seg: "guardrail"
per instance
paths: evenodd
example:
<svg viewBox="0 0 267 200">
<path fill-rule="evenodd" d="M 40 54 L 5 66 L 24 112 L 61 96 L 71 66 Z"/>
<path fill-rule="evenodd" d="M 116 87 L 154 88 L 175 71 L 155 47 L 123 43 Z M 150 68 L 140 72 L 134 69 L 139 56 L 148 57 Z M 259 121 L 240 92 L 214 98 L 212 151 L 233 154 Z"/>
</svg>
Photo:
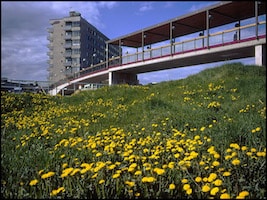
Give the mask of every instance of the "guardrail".
<svg viewBox="0 0 267 200">
<path fill-rule="evenodd" d="M 149 49 L 142 52 L 135 53 L 131 54 L 123 55 L 122 58 L 116 58 L 118 59 L 122 59 L 122 65 L 127 64 L 138 62 L 145 60 L 153 59 L 177 54 L 182 53 L 186 53 L 190 51 L 194 51 L 208 48 L 212 48 L 223 45 L 227 45 L 240 42 L 250 38 L 256 37 L 256 33 L 255 29 L 256 25 L 255 23 L 235 28 L 211 34 L 208 36 L 201 36 L 183 41 L 165 45 L 158 47 Z M 266 23 L 267 22 L 263 21 L 258 24 L 259 37 L 266 35 Z M 119 63 L 121 60 L 116 61 Z"/>
</svg>

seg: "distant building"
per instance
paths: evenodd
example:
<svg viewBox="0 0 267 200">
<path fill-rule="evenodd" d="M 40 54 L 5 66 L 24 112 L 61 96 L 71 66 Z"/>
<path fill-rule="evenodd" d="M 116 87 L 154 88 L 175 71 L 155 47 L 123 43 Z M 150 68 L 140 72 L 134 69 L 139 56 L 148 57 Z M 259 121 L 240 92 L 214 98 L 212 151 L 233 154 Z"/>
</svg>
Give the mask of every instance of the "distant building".
<svg viewBox="0 0 267 200">
<path fill-rule="evenodd" d="M 70 11 L 69 16 L 61 19 L 53 19 L 49 21 L 52 27 L 48 28 L 48 38 L 49 42 L 48 46 L 49 50 L 48 52 L 49 60 L 48 59 L 49 67 L 49 76 L 48 78 L 51 84 L 55 83 L 74 74 L 74 73 L 79 71 L 90 66 L 101 62 L 106 60 L 106 41 L 110 39 L 107 37 L 88 22 L 83 18 L 82 18 L 80 13 L 74 11 Z M 118 56 L 121 50 L 117 47 L 109 45 L 109 49 L 108 56 Z"/>
<path fill-rule="evenodd" d="M 47 85 L 47 87 L 42 86 L 37 83 L 37 81 L 16 80 L 10 80 L 6 78 L 1 78 L 1 91 L 3 91 L 15 93 L 31 92 L 32 93 L 47 93 L 49 89 Z"/>
</svg>

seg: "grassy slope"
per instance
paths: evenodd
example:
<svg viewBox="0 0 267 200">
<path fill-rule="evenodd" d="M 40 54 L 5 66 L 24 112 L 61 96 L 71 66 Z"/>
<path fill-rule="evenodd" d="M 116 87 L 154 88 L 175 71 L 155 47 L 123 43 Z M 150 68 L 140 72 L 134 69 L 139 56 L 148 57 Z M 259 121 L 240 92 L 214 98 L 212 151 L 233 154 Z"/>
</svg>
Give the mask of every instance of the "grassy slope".
<svg viewBox="0 0 267 200">
<path fill-rule="evenodd" d="M 108 120 L 102 122 L 103 128 L 107 128 L 111 125 L 129 129 L 131 124 L 135 124 L 141 127 L 150 127 L 152 123 L 158 123 L 165 118 L 169 118 L 172 126 L 182 131 L 186 129 L 195 128 L 199 129 L 204 126 L 206 127 L 216 119 L 218 125 L 213 128 L 218 130 L 214 139 L 221 144 L 227 145 L 231 142 L 236 142 L 246 144 L 247 142 L 251 145 L 260 143 L 265 146 L 264 142 L 267 136 L 263 133 L 262 138 L 254 138 L 254 141 L 247 141 L 251 137 L 247 137 L 246 133 L 250 133 L 252 129 L 256 128 L 257 126 L 266 127 L 265 122 L 262 118 L 256 117 L 256 111 L 266 105 L 266 67 L 246 66 L 239 63 L 234 63 L 214 68 L 205 70 L 196 75 L 189 76 L 188 78 L 181 80 L 165 82 L 155 85 L 139 87 L 115 86 L 94 91 L 89 91 L 77 94 L 64 100 L 68 104 L 77 105 L 82 104 L 91 99 L 97 100 L 101 98 L 105 101 L 112 98 L 114 106 L 125 105 L 128 109 L 124 112 L 120 112 L 120 116 L 114 117 L 110 109 L 100 111 L 112 115 Z M 248 106 L 255 105 L 254 112 L 249 112 L 245 115 L 240 115 L 239 110 L 244 109 Z M 219 109 L 207 109 L 208 104 L 213 101 L 220 102 L 221 106 Z M 225 121 L 229 121 L 233 118 L 235 119 L 234 123 L 225 123 Z M 189 101 L 184 102 L 184 97 L 190 97 Z M 233 95 L 238 100 L 230 100 Z M 236 92 L 231 92 L 231 89 L 237 89 Z M 208 88 L 210 83 L 212 83 L 211 89 Z"/>
<path fill-rule="evenodd" d="M 28 143 L 27 151 L 23 148 L 14 149 L 12 138 L 17 137 L 16 143 L 20 144 L 20 137 L 24 134 L 34 132 L 30 127 L 20 131 L 12 128 L 5 130 L 1 125 L 1 153 L 1 173 L 7 184 L 5 193 L 13 190 L 12 196 L 16 196 L 17 188 L 12 186 L 22 180 L 28 181 L 37 170 L 43 169 L 47 165 L 53 169 L 53 165 L 58 166 L 52 162 L 54 158 L 47 156 L 50 149 L 62 139 L 75 136 L 85 138 L 89 135 L 94 135 L 112 127 L 119 127 L 124 129 L 125 133 L 137 134 L 144 128 L 145 134 L 152 135 L 154 123 L 159 125 L 157 130 L 162 134 L 171 135 L 174 128 L 188 135 L 200 134 L 201 128 L 206 127 L 205 134 L 210 136 L 219 154 L 228 148 L 230 143 L 236 143 L 250 147 L 255 147 L 259 150 L 266 148 L 266 67 L 246 66 L 239 63 L 234 63 L 206 70 L 182 80 L 164 82 L 156 85 L 140 86 L 117 85 L 100 89 L 95 91 L 83 91 L 72 96 L 49 98 L 40 102 L 40 108 L 30 96 L 18 96 L 16 100 L 12 101 L 14 105 L 2 106 L 2 114 L 16 109 L 21 110 L 28 116 L 29 120 L 33 120 L 36 114 L 36 118 L 47 117 L 47 126 L 53 125 L 50 130 L 66 129 L 63 135 L 55 135 L 52 140 L 43 138 L 43 143 L 39 139 L 31 138 Z M 68 132 L 75 123 L 84 120 L 90 121 L 90 126 L 77 131 L 74 135 Z M 62 109 L 62 113 L 46 114 L 51 111 L 50 104 L 52 100 L 56 110 Z M 250 132 L 257 127 L 261 127 L 261 131 L 255 135 Z M 72 156 L 84 156 L 79 152 L 74 150 Z M 34 114 L 32 109 L 40 110 Z M 68 112 L 64 113 L 64 108 L 67 108 Z M 209 108 L 210 104 L 215 106 Z M 129 140 L 133 139 L 129 135 Z M 21 170 L 16 168 L 20 166 Z"/>
</svg>

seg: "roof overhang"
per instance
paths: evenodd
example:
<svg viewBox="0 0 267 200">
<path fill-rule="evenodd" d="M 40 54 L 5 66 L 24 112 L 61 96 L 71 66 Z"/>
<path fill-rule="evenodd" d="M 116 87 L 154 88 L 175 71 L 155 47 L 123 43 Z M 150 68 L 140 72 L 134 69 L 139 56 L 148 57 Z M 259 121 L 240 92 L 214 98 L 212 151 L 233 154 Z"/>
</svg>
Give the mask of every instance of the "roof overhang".
<svg viewBox="0 0 267 200">
<path fill-rule="evenodd" d="M 224 1 L 205 8 L 161 23 L 155 25 L 150 27 L 145 28 L 141 30 L 107 41 L 108 44 L 137 48 L 146 45 L 154 44 L 160 42 L 165 41 L 170 39 L 170 34 L 174 38 L 205 30 L 207 29 L 207 15 L 210 15 L 211 17 L 209 21 L 208 28 L 212 28 L 240 21 L 246 19 L 251 18 L 255 16 L 255 8 L 257 3 L 258 11 L 258 16 L 266 14 L 266 1 Z M 143 40 L 144 35 L 147 37 Z"/>
</svg>

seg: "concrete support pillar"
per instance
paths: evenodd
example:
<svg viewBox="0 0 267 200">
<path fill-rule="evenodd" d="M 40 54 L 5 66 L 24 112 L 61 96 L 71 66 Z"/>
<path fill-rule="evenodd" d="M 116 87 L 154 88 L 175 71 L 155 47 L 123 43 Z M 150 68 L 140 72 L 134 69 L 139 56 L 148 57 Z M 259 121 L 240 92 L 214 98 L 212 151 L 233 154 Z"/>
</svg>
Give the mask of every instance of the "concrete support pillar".
<svg viewBox="0 0 267 200">
<path fill-rule="evenodd" d="M 133 73 L 114 72 L 109 72 L 109 85 L 116 84 L 125 84 L 134 85 L 139 84 L 138 80 L 137 79 L 137 75 Z"/>
<path fill-rule="evenodd" d="M 259 45 L 255 46 L 255 64 L 260 66 L 264 66 L 262 65 L 266 66 L 266 44 L 262 44 L 264 45 Z"/>
<path fill-rule="evenodd" d="M 108 79 L 109 81 L 109 85 L 112 85 L 113 83 L 112 79 L 113 81 L 113 75 L 112 77 L 113 73 L 114 72 L 109 72 L 109 79 Z"/>
</svg>

